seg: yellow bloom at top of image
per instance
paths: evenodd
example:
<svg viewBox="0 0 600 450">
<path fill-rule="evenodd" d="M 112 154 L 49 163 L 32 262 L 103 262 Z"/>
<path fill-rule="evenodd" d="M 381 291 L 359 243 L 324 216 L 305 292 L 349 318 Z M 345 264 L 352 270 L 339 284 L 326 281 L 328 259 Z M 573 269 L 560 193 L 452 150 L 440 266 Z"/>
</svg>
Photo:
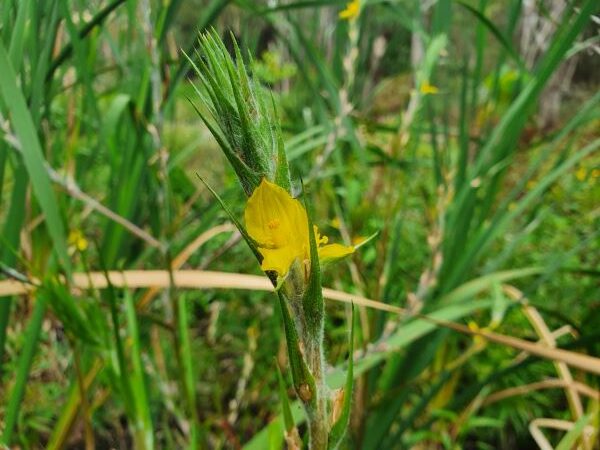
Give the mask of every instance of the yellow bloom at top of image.
<svg viewBox="0 0 600 450">
<path fill-rule="evenodd" d="M 260 184 L 254 191 L 248 201 L 245 211 L 245 220 L 248 233 L 258 244 L 258 249 L 263 257 L 261 265 L 262 270 L 276 272 L 280 277 L 284 277 L 295 260 L 303 261 L 310 261 L 310 246 L 308 228 L 308 219 L 306 211 L 302 204 L 290 195 L 287 191 L 275 184 L 263 179 Z M 327 244 L 328 238 L 319 234 L 316 225 L 314 231 L 318 247 L 319 257 L 322 261 L 338 259 L 354 252 L 354 248 L 338 244 Z"/>
<path fill-rule="evenodd" d="M 353 0 L 347 4 L 345 9 L 339 12 L 339 18 L 345 20 L 353 20 L 357 18 L 359 14 L 360 10 L 360 0 Z"/>
</svg>

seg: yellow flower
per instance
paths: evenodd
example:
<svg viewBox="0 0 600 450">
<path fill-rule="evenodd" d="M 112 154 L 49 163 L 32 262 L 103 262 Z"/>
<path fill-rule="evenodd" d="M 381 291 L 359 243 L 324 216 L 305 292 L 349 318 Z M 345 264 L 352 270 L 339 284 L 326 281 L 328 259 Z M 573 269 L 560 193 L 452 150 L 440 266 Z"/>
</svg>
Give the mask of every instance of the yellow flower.
<svg viewBox="0 0 600 450">
<path fill-rule="evenodd" d="M 81 252 L 85 251 L 88 247 L 88 242 L 83 234 L 80 230 L 73 230 L 69 233 L 68 240 L 68 244 L 76 249 Z"/>
<path fill-rule="evenodd" d="M 586 179 L 587 173 L 586 169 L 583 167 L 579 167 L 579 168 L 575 173 L 576 178 L 580 181 L 584 181 Z"/>
<path fill-rule="evenodd" d="M 360 10 L 360 0 L 353 0 L 347 4 L 345 9 L 339 12 L 339 18 L 345 20 L 353 20 L 357 18 L 359 14 Z"/>
<path fill-rule="evenodd" d="M 419 90 L 420 90 L 421 94 L 425 95 L 430 94 L 437 94 L 440 90 L 435 86 L 426 81 L 427 82 L 422 83 Z"/>
<path fill-rule="evenodd" d="M 474 334 L 473 337 L 473 342 L 476 349 L 480 350 L 485 347 L 487 341 L 482 336 L 478 334 Z M 478 326 L 478 324 L 473 321 L 469 321 L 468 324 L 468 328 L 475 333 L 478 333 L 482 331 L 486 331 L 485 327 L 483 329 Z"/>
<path fill-rule="evenodd" d="M 259 251 L 263 257 L 261 268 L 265 271 L 275 271 L 281 278 L 287 274 L 291 265 L 297 260 L 301 262 L 310 261 L 310 246 L 308 228 L 308 219 L 306 211 L 300 202 L 292 197 L 287 191 L 275 184 L 263 179 L 249 199 L 245 211 L 245 220 L 248 233 L 257 242 Z M 318 247 L 319 259 L 323 261 L 338 259 L 354 252 L 354 248 L 338 244 L 325 245 L 328 241 L 327 236 L 321 236 L 315 225 L 314 232 Z"/>
</svg>

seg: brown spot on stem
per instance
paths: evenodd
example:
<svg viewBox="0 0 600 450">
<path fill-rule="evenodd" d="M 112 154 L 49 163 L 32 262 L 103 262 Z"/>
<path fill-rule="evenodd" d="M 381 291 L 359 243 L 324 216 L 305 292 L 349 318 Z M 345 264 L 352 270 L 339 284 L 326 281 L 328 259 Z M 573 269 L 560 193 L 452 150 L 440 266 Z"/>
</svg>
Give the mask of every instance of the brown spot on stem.
<svg viewBox="0 0 600 450">
<path fill-rule="evenodd" d="M 298 394 L 302 401 L 306 403 L 310 401 L 311 400 L 313 395 L 309 385 L 305 383 L 304 383 L 299 386 L 298 390 Z"/>
</svg>

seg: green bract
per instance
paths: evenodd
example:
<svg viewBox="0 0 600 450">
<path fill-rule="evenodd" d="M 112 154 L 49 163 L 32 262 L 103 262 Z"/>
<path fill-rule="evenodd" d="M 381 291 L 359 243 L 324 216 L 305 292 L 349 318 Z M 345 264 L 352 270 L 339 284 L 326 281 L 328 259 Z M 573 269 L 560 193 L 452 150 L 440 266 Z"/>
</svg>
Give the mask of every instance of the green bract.
<svg viewBox="0 0 600 450">
<path fill-rule="evenodd" d="M 263 177 L 290 191 L 290 176 L 280 126 L 269 95 L 249 78 L 239 49 L 233 37 L 236 61 L 234 62 L 216 32 L 201 34 L 196 59 L 188 57 L 201 83 L 194 87 L 201 101 L 201 106 L 194 105 L 198 113 L 218 142 L 237 175 L 244 189 L 246 195 L 250 196 Z"/>
</svg>

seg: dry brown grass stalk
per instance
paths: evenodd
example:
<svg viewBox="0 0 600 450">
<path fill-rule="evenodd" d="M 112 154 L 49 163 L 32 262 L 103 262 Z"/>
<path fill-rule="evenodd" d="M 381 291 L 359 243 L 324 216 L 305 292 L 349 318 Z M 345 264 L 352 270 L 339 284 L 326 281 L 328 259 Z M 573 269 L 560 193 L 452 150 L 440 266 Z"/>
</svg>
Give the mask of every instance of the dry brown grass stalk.
<svg viewBox="0 0 600 450">
<path fill-rule="evenodd" d="M 483 330 L 473 330 L 462 324 L 435 319 L 429 316 L 419 314 L 415 317 L 458 332 L 463 334 L 482 337 L 491 342 L 510 347 L 555 362 L 562 362 L 587 372 L 600 375 L 600 358 L 558 348 L 551 348 L 541 344 L 506 335 Z M 266 291 L 274 290 L 267 278 L 261 276 L 211 271 L 187 270 L 172 271 L 174 285 L 180 288 L 197 289 L 232 289 Z M 165 288 L 171 285 L 169 272 L 164 270 L 132 270 L 120 272 L 109 270 L 108 275 L 111 285 L 121 288 Z M 322 293 L 326 299 L 354 304 L 403 315 L 408 314 L 405 309 L 352 294 L 325 288 Z M 108 285 L 108 281 L 104 273 L 100 272 L 73 273 L 73 282 L 75 287 L 81 289 L 105 289 Z M 14 280 L 5 280 L 0 283 L 0 297 L 25 294 L 36 287 Z"/>
</svg>

